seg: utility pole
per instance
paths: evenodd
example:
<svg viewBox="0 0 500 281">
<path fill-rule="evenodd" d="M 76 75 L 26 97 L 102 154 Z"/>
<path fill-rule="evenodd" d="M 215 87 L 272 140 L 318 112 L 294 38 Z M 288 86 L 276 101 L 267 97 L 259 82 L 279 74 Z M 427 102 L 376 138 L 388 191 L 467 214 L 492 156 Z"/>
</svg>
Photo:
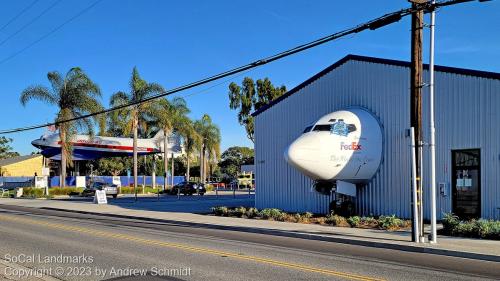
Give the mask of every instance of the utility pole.
<svg viewBox="0 0 500 281">
<path fill-rule="evenodd" d="M 418 9 L 420 5 L 426 2 L 426 0 L 408 0 L 416 11 L 412 13 L 411 20 L 411 64 L 410 79 L 411 83 L 410 90 L 411 93 L 410 98 L 410 119 L 411 125 L 414 129 L 415 157 L 416 172 L 415 176 L 417 183 L 417 202 L 414 201 L 412 196 L 412 204 L 417 204 L 418 215 L 412 212 L 412 216 L 420 217 L 418 223 L 420 227 L 412 226 L 412 232 L 418 231 L 417 235 L 423 237 L 422 212 L 422 155 L 421 151 L 422 147 L 422 91 L 423 81 L 422 76 L 423 68 L 422 59 L 423 25 L 424 12 L 422 9 Z M 412 239 L 414 242 L 418 242 L 413 238 Z M 413 232 L 412 237 L 416 236 Z"/>
<path fill-rule="evenodd" d="M 436 168 L 435 135 L 434 95 L 434 52 L 435 18 L 435 9 L 431 10 L 430 29 L 430 38 L 429 61 L 429 77 L 430 75 L 429 84 L 429 116 L 430 138 L 429 144 L 430 150 L 430 166 L 431 204 L 431 232 L 429 242 L 432 243 L 437 243 L 436 214 Z M 432 0 L 432 4 L 435 4 L 435 0 Z"/>
</svg>

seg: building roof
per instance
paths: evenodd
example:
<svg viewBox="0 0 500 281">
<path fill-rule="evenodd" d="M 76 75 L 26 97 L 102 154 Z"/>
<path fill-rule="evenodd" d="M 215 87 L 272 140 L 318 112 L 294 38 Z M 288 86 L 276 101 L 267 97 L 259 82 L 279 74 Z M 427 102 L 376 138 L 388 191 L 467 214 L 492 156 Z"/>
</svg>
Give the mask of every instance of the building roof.
<svg viewBox="0 0 500 281">
<path fill-rule="evenodd" d="M 0 159 L 0 166 L 5 166 L 20 162 L 24 161 L 38 157 L 43 156 L 40 154 L 34 154 L 32 155 L 18 156 L 4 159 Z"/>
<path fill-rule="evenodd" d="M 256 116 L 263 112 L 310 84 L 338 67 L 351 60 L 374 63 L 406 67 L 410 68 L 410 62 L 406 61 L 388 59 L 364 56 L 349 54 L 343 58 L 316 74 L 297 86 L 287 92 L 275 100 L 255 111 L 252 116 Z M 493 79 L 500 80 L 500 73 L 476 70 L 443 66 L 435 65 L 435 71 L 449 73 L 471 76 Z M 424 69 L 428 69 L 428 64 L 424 64 Z"/>
</svg>

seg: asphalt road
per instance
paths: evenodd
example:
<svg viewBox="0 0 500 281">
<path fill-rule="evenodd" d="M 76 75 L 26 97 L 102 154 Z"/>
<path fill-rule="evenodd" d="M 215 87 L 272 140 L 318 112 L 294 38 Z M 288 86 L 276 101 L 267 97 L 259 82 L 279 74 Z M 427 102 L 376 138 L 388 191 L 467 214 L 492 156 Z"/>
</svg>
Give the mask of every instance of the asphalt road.
<svg viewBox="0 0 500 281">
<path fill-rule="evenodd" d="M 25 269 L 12 270 L 0 272 L 6 279 L 21 273 L 49 273 L 53 276 L 65 280 L 100 280 L 107 279 L 128 280 L 362 280 L 500 280 L 500 267 L 498 263 L 426 254 L 374 248 L 251 233 L 194 227 L 169 223 L 153 222 L 10 206 L 0 206 L 0 260 L 13 262 Z"/>
</svg>

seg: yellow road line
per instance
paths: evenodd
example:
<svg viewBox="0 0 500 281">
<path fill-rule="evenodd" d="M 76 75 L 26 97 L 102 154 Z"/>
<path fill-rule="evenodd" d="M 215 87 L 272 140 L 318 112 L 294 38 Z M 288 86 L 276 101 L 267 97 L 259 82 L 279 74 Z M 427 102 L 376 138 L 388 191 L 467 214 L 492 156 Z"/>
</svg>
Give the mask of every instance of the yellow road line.
<svg viewBox="0 0 500 281">
<path fill-rule="evenodd" d="M 101 237 L 119 239 L 151 245 L 155 245 L 163 247 L 174 248 L 188 251 L 227 257 L 244 260 L 274 265 L 276 266 L 290 268 L 303 271 L 319 273 L 353 280 L 366 281 L 380 281 L 385 279 L 374 278 L 367 276 L 341 272 L 332 270 L 313 267 L 295 263 L 291 263 L 265 258 L 253 256 L 249 256 L 242 254 L 238 254 L 205 248 L 190 246 L 185 244 L 175 243 L 139 238 L 134 236 L 114 233 L 105 231 L 93 230 L 81 227 L 45 222 L 24 218 L 0 215 L 0 219 L 17 222 L 21 222 L 73 232 L 83 233 Z"/>
</svg>

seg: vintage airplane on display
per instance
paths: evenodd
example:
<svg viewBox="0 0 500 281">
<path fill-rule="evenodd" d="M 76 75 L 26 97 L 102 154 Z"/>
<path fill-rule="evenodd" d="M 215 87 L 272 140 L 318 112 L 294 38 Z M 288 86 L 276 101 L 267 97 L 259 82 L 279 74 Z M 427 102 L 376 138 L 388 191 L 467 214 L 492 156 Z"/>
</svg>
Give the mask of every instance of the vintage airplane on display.
<svg viewBox="0 0 500 281">
<path fill-rule="evenodd" d="M 330 194 L 331 190 L 340 183 L 348 183 L 347 186 L 353 186 L 360 183 L 367 183 L 375 174 L 379 168 L 382 156 L 382 134 L 381 127 L 377 119 L 369 112 L 361 108 L 354 108 L 333 112 L 325 115 L 311 125 L 306 127 L 302 134 L 293 142 L 289 146 L 285 152 L 285 159 L 292 166 L 305 175 L 314 180 L 314 189 L 323 194 Z"/>
<path fill-rule="evenodd" d="M 90 160 L 105 157 L 133 156 L 133 138 L 106 137 L 102 136 L 75 135 L 72 142 L 73 152 L 73 160 Z M 40 149 L 42 155 L 48 158 L 56 160 L 60 160 L 61 148 L 61 143 L 58 132 L 51 134 L 44 134 L 38 139 L 31 141 L 32 145 Z M 153 138 L 145 139 L 137 139 L 137 145 L 138 155 L 155 154 L 164 152 L 163 131 L 159 131 Z M 169 153 L 174 153 L 175 157 L 183 153 L 182 146 L 179 135 L 171 135 L 168 139 L 167 149 Z"/>
</svg>

